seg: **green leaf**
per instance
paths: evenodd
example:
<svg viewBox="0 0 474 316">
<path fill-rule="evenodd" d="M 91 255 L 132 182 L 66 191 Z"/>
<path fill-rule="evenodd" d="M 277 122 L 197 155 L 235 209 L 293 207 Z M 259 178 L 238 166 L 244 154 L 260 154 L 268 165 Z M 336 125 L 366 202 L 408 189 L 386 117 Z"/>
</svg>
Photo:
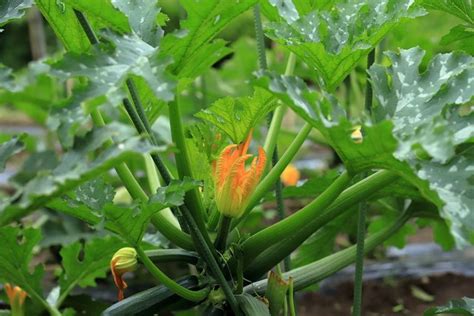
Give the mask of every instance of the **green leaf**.
<svg viewBox="0 0 474 316">
<path fill-rule="evenodd" d="M 460 154 L 455 152 L 465 143 L 472 143 L 474 135 L 474 114 L 469 106 L 462 106 L 474 96 L 474 66 L 472 57 L 457 53 L 435 55 L 425 73 L 419 74 L 419 66 L 424 53 L 418 48 L 408 50 L 402 50 L 399 54 L 387 53 L 393 64 L 389 67 L 374 65 L 370 70 L 375 96 L 381 104 L 374 109 L 376 118 L 381 121 L 375 125 L 369 124 L 362 127 L 363 138 L 358 143 L 351 139 L 351 134 L 358 122 L 348 122 L 342 108 L 333 97 L 325 95 L 321 96 L 310 90 L 299 78 L 270 75 L 270 79 L 260 78 L 256 83 L 270 90 L 320 131 L 328 142 L 336 151 L 349 171 L 355 173 L 373 168 L 394 170 L 410 183 L 416 186 L 423 197 L 437 205 L 443 218 L 447 220 L 458 245 L 465 245 L 470 238 L 474 213 L 471 193 L 473 186 L 472 154 L 467 151 Z"/>
<path fill-rule="evenodd" d="M 41 282 L 43 274 L 43 267 L 37 266 L 30 274 L 30 264 L 33 253 L 33 249 L 37 244 L 41 238 L 41 234 L 39 230 L 30 228 L 22 230 L 17 227 L 2 227 L 0 230 L 0 260 L 0 280 L 4 283 L 10 283 L 18 286 L 28 292 L 30 296 L 37 295 L 42 296 L 42 291 Z"/>
<path fill-rule="evenodd" d="M 242 311 L 245 316 L 266 316 L 266 315 L 270 316 L 269 306 L 257 298 L 247 293 L 241 295 L 236 295 L 236 298 Z"/>
<path fill-rule="evenodd" d="M 469 101 L 474 95 L 474 85 L 471 80 L 474 75 L 474 57 L 457 53 L 441 54 L 435 56 L 430 63 L 425 73 L 419 74 L 419 66 L 424 55 L 424 51 L 419 48 L 413 48 L 408 50 L 403 50 L 398 54 L 390 52 L 385 54 L 391 59 L 392 66 L 388 68 L 377 65 L 372 66 L 369 72 L 371 76 L 376 97 L 381 105 L 375 108 L 378 119 L 392 118 L 394 126 L 394 134 L 402 144 L 397 150 L 396 157 L 405 159 L 414 157 L 413 147 L 418 144 L 435 160 L 443 163 L 453 157 L 455 146 L 468 140 L 474 134 L 474 127 L 470 126 L 473 116 L 460 117 L 457 113 L 450 111 L 444 117 L 443 112 L 451 103 L 460 105 Z M 450 125 L 454 123 L 455 128 L 451 130 Z"/>
<path fill-rule="evenodd" d="M 253 97 L 246 97 L 236 98 L 228 97 L 218 100 L 208 108 L 198 112 L 195 116 L 211 123 L 223 131 L 231 138 L 234 143 L 239 143 L 246 138 L 250 130 L 256 126 L 269 112 L 273 110 L 276 105 L 276 100 L 273 96 L 262 89 L 256 89 Z"/>
<path fill-rule="evenodd" d="M 162 30 L 157 23 L 157 17 L 160 12 L 157 0 L 150 1 L 130 0 L 112 0 L 112 4 L 127 16 L 130 25 L 134 33 L 138 35 L 142 40 L 152 46 L 156 47 L 158 44 L 163 34 Z"/>
<path fill-rule="evenodd" d="M 470 54 L 474 56 L 474 47 L 470 43 L 474 42 L 474 25 L 470 27 L 465 25 L 459 25 L 452 28 L 449 33 L 442 38 L 440 42 L 441 45 L 448 45 L 454 42 L 458 42 L 461 49 Z"/>
<path fill-rule="evenodd" d="M 38 8 L 64 46 L 69 51 L 79 53 L 87 51 L 91 46 L 87 37 L 77 19 L 72 6 L 61 0 L 36 0 L 35 3 Z"/>
<path fill-rule="evenodd" d="M 434 307 L 428 309 L 424 312 L 423 316 L 429 316 L 443 314 L 448 314 L 463 315 L 470 316 L 474 315 L 474 299 L 469 298 L 464 296 L 462 299 L 451 300 L 446 304 L 442 306 Z"/>
<path fill-rule="evenodd" d="M 431 199 L 441 210 L 441 216 L 449 222 L 451 231 L 455 239 L 458 246 L 465 246 L 469 244 L 469 240 L 472 240 L 474 224 L 474 147 L 471 150 L 465 153 L 459 154 L 448 163 L 443 165 L 428 161 L 419 163 L 420 166 L 417 174 L 420 178 L 425 179 L 429 182 L 430 189 L 436 192 L 439 199 Z"/>
<path fill-rule="evenodd" d="M 267 298 L 269 302 L 269 310 L 271 315 L 274 316 L 284 315 L 284 310 L 285 304 L 287 297 L 286 295 L 289 288 L 289 283 L 283 279 L 279 275 L 272 271 L 270 271 L 268 277 L 268 283 L 265 294 L 265 298 Z"/>
<path fill-rule="evenodd" d="M 107 203 L 112 202 L 115 194 L 114 188 L 109 184 L 104 181 L 103 177 L 99 177 L 91 180 L 77 187 L 75 191 L 77 199 L 84 204 L 94 210 L 99 210 Z"/>
<path fill-rule="evenodd" d="M 96 0 L 92 1 L 86 0 L 62 0 L 65 6 L 71 6 L 85 14 L 87 17 L 89 22 L 95 24 L 100 23 L 110 27 L 115 30 L 121 33 L 126 33 L 130 31 L 130 27 L 126 16 L 116 9 L 112 3 L 108 0 Z"/>
<path fill-rule="evenodd" d="M 162 41 L 162 54 L 173 57 L 174 61 L 173 65 L 171 66 L 172 72 L 181 78 L 186 77 L 194 78 L 230 52 L 225 46 L 225 42 L 221 40 L 210 42 L 226 25 L 236 17 L 250 8 L 258 1 L 254 0 L 212 0 L 196 1 L 184 1 L 182 4 L 187 13 L 187 19 L 181 23 L 181 29 L 164 37 Z"/>
<path fill-rule="evenodd" d="M 0 5 L 0 26 L 1 26 L 7 23 L 11 20 L 16 19 L 23 17 L 25 10 L 32 6 L 32 0 L 4 0 Z M 2 29 L 0 29 L 0 32 L 2 32 Z"/>
<path fill-rule="evenodd" d="M 76 141 L 76 147 L 65 154 L 56 168 L 40 173 L 21 188 L 15 195 L 21 197 L 13 204 L 0 211 L 0 226 L 5 224 L 47 203 L 54 198 L 59 196 L 83 183 L 96 177 L 120 163 L 138 155 L 162 150 L 161 148 L 152 146 L 147 142 L 134 135 L 135 131 L 129 127 L 113 122 L 105 127 L 96 129 Z M 98 155 L 91 162 L 88 158 L 90 154 L 103 146 L 112 137 L 116 140 L 115 144 L 109 147 Z M 11 203 L 17 198 L 13 197 Z"/>
<path fill-rule="evenodd" d="M 455 16 L 469 23 L 470 24 L 474 25 L 474 7 L 471 0 L 424 0 L 423 4 L 426 8 L 443 11 L 450 14 Z"/>
<path fill-rule="evenodd" d="M 66 246 L 61 249 L 60 254 L 62 258 L 62 265 L 64 270 L 60 278 L 61 295 L 67 295 L 77 284 L 81 287 L 96 286 L 96 279 L 106 277 L 106 274 L 109 269 L 110 261 L 114 253 L 119 249 L 125 245 L 119 238 L 108 236 L 103 238 L 97 238 L 89 241 L 83 245 L 79 241 Z M 81 253 L 83 253 L 83 256 L 80 260 Z"/>
<path fill-rule="evenodd" d="M 7 160 L 12 156 L 18 153 L 23 150 L 24 146 L 23 142 L 22 141 L 23 136 L 18 136 L 20 137 L 14 137 L 8 141 L 5 142 L 0 144 L 0 172 L 4 171 Z"/>
<path fill-rule="evenodd" d="M 315 11 L 289 24 L 285 22 L 274 22 L 269 24 L 266 29 L 266 34 L 274 40 L 284 45 L 309 66 L 318 70 L 320 82 L 330 91 L 334 90 L 351 71 L 375 46 L 394 25 L 403 18 L 411 18 L 422 15 L 424 12 L 416 8 L 411 0 L 394 1 L 390 0 L 378 1 L 370 1 L 352 0 L 340 4 L 331 11 Z"/>
<path fill-rule="evenodd" d="M 63 59 L 52 65 L 54 75 L 66 80 L 71 77 L 87 77 L 88 85 L 74 94 L 66 106 L 52 114 L 48 123 L 51 129 L 60 129 L 63 139 L 62 144 L 67 147 L 71 145 L 73 136 L 80 126 L 84 125 L 88 120 L 88 113 L 81 106 L 86 105 L 93 109 L 104 102 L 104 97 L 113 105 L 117 105 L 124 95 L 121 88 L 128 77 L 133 75 L 143 80 L 156 98 L 161 100 L 168 101 L 172 100 L 174 96 L 173 91 L 175 83 L 165 70 L 170 61 L 157 57 L 158 49 L 151 46 L 134 35 L 121 36 L 107 32 L 103 37 L 111 42 L 113 48 L 105 44 L 99 47 L 94 47 L 89 54 L 81 54 L 69 53 L 65 55 Z"/>
<path fill-rule="evenodd" d="M 170 62 L 157 56 L 158 50 L 140 39 L 135 35 L 120 36 L 112 33 L 103 33 L 104 39 L 108 40 L 114 46 L 111 50 L 109 46 L 103 44 L 100 48 L 94 49 L 88 54 L 82 54 L 68 53 L 59 61 L 52 65 L 53 73 L 65 79 L 72 77 L 85 77 L 89 79 L 89 88 L 87 97 L 90 98 L 104 95 L 109 96 L 117 91 L 124 82 L 127 77 L 132 74 L 143 78 L 148 84 L 158 99 L 170 102 L 173 98 L 173 94 L 172 90 L 175 84 L 169 75 L 164 70 Z"/>
<path fill-rule="evenodd" d="M 105 205 L 103 210 L 106 219 L 106 223 L 111 229 L 122 237 L 130 245 L 135 246 L 140 243 L 150 219 L 154 214 L 166 208 L 183 204 L 184 200 L 184 196 L 186 192 L 197 187 L 200 182 L 185 177 L 182 181 L 174 180 L 167 186 L 158 188 L 157 193 L 150 198 L 149 202 L 145 204 L 123 207 L 111 204 Z"/>
</svg>

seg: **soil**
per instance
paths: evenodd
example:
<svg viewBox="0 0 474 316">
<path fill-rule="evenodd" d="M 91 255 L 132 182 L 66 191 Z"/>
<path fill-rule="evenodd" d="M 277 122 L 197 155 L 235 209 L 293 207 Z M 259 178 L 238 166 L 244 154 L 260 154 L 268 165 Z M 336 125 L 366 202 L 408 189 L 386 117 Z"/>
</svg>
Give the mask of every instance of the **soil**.
<svg viewBox="0 0 474 316">
<path fill-rule="evenodd" d="M 445 304 L 450 300 L 465 297 L 474 297 L 474 278 L 449 274 L 444 275 L 420 279 L 378 280 L 365 282 L 363 296 L 363 315 L 369 316 L 414 315 L 422 315 L 427 308 Z M 351 311 L 353 291 L 353 286 L 351 282 L 345 282 L 335 287 L 326 293 L 316 292 L 300 293 L 297 299 L 299 316 L 351 316 Z M 420 290 L 428 295 L 424 297 L 414 294 L 414 290 Z"/>
</svg>

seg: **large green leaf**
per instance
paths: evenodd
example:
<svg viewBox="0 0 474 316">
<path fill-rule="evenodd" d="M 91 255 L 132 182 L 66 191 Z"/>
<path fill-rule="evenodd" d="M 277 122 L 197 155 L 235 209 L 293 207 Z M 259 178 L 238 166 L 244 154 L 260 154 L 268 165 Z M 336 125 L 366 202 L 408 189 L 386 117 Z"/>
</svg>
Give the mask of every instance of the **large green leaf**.
<svg viewBox="0 0 474 316">
<path fill-rule="evenodd" d="M 83 245 L 79 241 L 62 248 L 60 252 L 62 259 L 62 264 L 64 271 L 60 278 L 60 282 L 61 294 L 70 292 L 71 289 L 77 285 L 81 287 L 96 286 L 96 278 L 104 278 L 109 269 L 110 261 L 114 253 L 119 249 L 124 246 L 124 243 L 115 237 L 108 236 L 104 238 L 97 238 L 89 241 Z"/>
<path fill-rule="evenodd" d="M 423 316 L 444 315 L 459 315 L 474 316 L 474 299 L 469 298 L 465 297 L 461 299 L 451 300 L 446 304 L 442 306 L 434 307 L 428 309 L 424 312 Z"/>
<path fill-rule="evenodd" d="M 131 0 L 113 0 L 112 4 L 127 16 L 130 25 L 135 34 L 136 34 L 145 42 L 152 46 L 156 47 L 158 44 L 163 34 L 162 30 L 157 23 L 157 16 L 160 11 L 156 0 L 151 1 Z"/>
<path fill-rule="evenodd" d="M 396 156 L 401 159 L 412 158 L 414 145 L 420 145 L 435 161 L 446 162 L 454 155 L 454 146 L 464 142 L 474 135 L 474 127 L 468 123 L 472 121 L 472 115 L 460 117 L 457 113 L 450 111 L 446 105 L 455 104 L 462 104 L 468 102 L 474 94 L 474 84 L 472 80 L 474 73 L 474 58 L 467 55 L 453 53 L 436 55 L 432 60 L 426 72 L 420 74 L 418 69 L 425 52 L 418 48 L 403 50 L 398 54 L 387 53 L 392 65 L 388 68 L 377 65 L 371 66 L 370 72 L 376 96 L 380 104 L 375 110 L 378 119 L 391 118 L 394 125 L 394 134 L 402 145 L 398 148 Z M 446 108 L 448 112 L 445 117 L 443 112 Z"/>
<path fill-rule="evenodd" d="M 121 36 L 111 33 L 104 33 L 104 39 L 108 40 L 114 47 L 111 50 L 109 45 L 103 45 L 87 54 L 82 54 L 68 53 L 58 62 L 52 65 L 53 73 L 65 79 L 73 77 L 85 77 L 89 79 L 89 84 L 88 97 L 90 98 L 104 95 L 109 96 L 117 91 L 129 75 L 134 75 L 142 77 L 148 84 L 157 97 L 162 100 L 169 101 L 173 99 L 173 95 L 172 91 L 174 83 L 170 76 L 166 74 L 165 69 L 169 63 L 166 59 L 158 58 L 158 50 L 140 39 L 135 35 L 129 35 Z"/>
<path fill-rule="evenodd" d="M 269 93 L 262 89 L 256 89 L 253 97 L 244 97 L 238 98 L 228 97 L 218 100 L 209 107 L 197 113 L 196 116 L 211 123 L 223 131 L 231 138 L 234 143 L 238 143 L 244 140 L 247 136 L 250 130 L 256 126 L 276 105 L 276 99 Z"/>
<path fill-rule="evenodd" d="M 94 178 L 112 168 L 118 164 L 137 155 L 153 152 L 162 149 L 153 146 L 139 137 L 133 136 L 135 131 L 126 126 L 116 123 L 112 123 L 105 127 L 96 129 L 89 133 L 85 137 L 77 139 L 75 148 L 65 153 L 59 164 L 54 169 L 43 171 L 23 186 L 11 199 L 11 205 L 0 211 L 0 224 L 3 225 L 47 203 L 54 198 L 59 196 L 85 182 Z M 97 155 L 91 162 L 88 156 L 103 146 L 112 136 L 116 143 Z"/>
<path fill-rule="evenodd" d="M 255 4 L 258 0 L 191 0 L 182 2 L 182 4 L 187 13 L 187 19 L 181 23 L 181 29 L 165 36 L 162 42 L 162 50 L 163 54 L 173 57 L 174 62 L 171 67 L 172 71 L 180 77 L 196 77 L 213 64 L 224 56 L 230 53 L 229 49 L 225 47 L 225 42 L 221 40 L 210 42 L 229 22 Z"/>
<path fill-rule="evenodd" d="M 167 186 L 158 188 L 156 194 L 150 198 L 149 202 L 145 204 L 132 206 L 123 207 L 111 204 L 106 204 L 103 210 L 106 220 L 106 224 L 129 244 L 134 246 L 140 243 L 149 221 L 152 216 L 158 212 L 166 208 L 181 205 L 184 200 L 184 196 L 186 192 L 197 187 L 201 182 L 185 177 L 182 181 L 174 180 Z"/>
<path fill-rule="evenodd" d="M 0 280 L 4 283 L 10 283 L 19 286 L 33 296 L 32 290 L 36 294 L 42 297 L 42 292 L 41 281 L 43 274 L 43 267 L 37 266 L 31 274 L 30 266 L 33 253 L 33 249 L 37 244 L 41 238 L 41 234 L 39 230 L 30 228 L 23 230 L 16 227 L 2 227 L 0 230 Z"/>
<path fill-rule="evenodd" d="M 335 89 L 357 64 L 362 58 L 366 56 L 394 25 L 403 18 L 412 18 L 420 15 L 424 12 L 416 8 L 411 0 L 373 0 L 369 1 L 349 0 L 341 3 L 331 11 L 315 11 L 289 24 L 285 22 L 272 22 L 267 27 L 266 34 L 271 38 L 285 45 L 303 61 L 311 67 L 317 69 L 320 77 L 320 83 L 330 91 Z"/>
<path fill-rule="evenodd" d="M 449 33 L 444 36 L 443 37 L 440 43 L 442 45 L 448 45 L 454 42 L 458 43 L 460 48 L 469 54 L 474 55 L 474 45 L 471 44 L 474 42 L 474 24 L 470 26 L 464 25 L 459 25 L 452 28 Z"/>
<path fill-rule="evenodd" d="M 119 36 L 108 32 L 104 36 L 115 48 L 105 44 L 100 47 L 96 47 L 86 54 L 67 53 L 63 59 L 52 65 L 53 74 L 64 79 L 72 77 L 85 77 L 89 80 L 87 87 L 76 92 L 70 100 L 68 105 L 53 114 L 49 120 L 50 128 L 62 130 L 63 143 L 66 147 L 72 145 L 72 138 L 78 128 L 87 121 L 87 113 L 81 108 L 81 104 L 89 104 L 93 107 L 104 102 L 104 96 L 112 105 L 120 102 L 123 95 L 121 88 L 128 77 L 133 75 L 142 79 L 157 99 L 168 101 L 173 99 L 173 89 L 175 84 L 171 77 L 166 73 L 165 69 L 170 61 L 165 59 L 157 57 L 158 49 L 151 46 L 134 35 Z"/>
<path fill-rule="evenodd" d="M 35 3 L 57 36 L 68 51 L 79 53 L 87 51 L 90 47 L 90 43 L 87 37 L 77 19 L 72 6 L 60 0 L 36 0 Z"/>
<path fill-rule="evenodd" d="M 471 0 L 424 0 L 423 4 L 426 8 L 443 11 L 458 17 L 468 23 L 474 25 L 474 8 L 473 4 Z"/>
<path fill-rule="evenodd" d="M 419 74 L 419 67 L 423 53 L 418 47 L 410 50 L 403 50 L 398 54 L 390 53 L 386 55 L 393 61 L 391 67 L 373 66 L 370 71 L 374 87 L 374 93 L 380 104 L 375 109 L 377 119 L 382 121 L 362 126 L 363 140 L 354 142 L 350 134 L 358 123 L 348 121 L 342 108 L 332 96 L 321 96 L 309 89 L 304 82 L 297 78 L 271 75 L 271 79 L 259 79 L 259 84 L 267 88 L 289 105 L 305 119 L 321 131 L 327 141 L 336 151 L 343 161 L 348 170 L 355 173 L 374 168 L 394 170 L 409 182 L 417 187 L 423 197 L 436 204 L 441 211 L 441 216 L 450 222 L 450 228 L 460 246 L 472 238 L 470 232 L 474 227 L 474 215 L 472 195 L 473 186 L 472 181 L 474 174 L 472 153 L 468 150 L 460 152 L 462 144 L 472 143 L 474 135 L 474 114 L 471 107 L 465 108 L 462 104 L 468 102 L 474 95 L 474 64 L 471 56 L 454 53 L 435 56 L 424 73 Z"/>
<path fill-rule="evenodd" d="M 25 10 L 32 6 L 32 0 L 3 0 L 0 4 L 0 26 L 6 24 L 11 20 L 21 18 L 24 14 Z M 0 28 L 0 33 L 2 30 Z"/>
</svg>

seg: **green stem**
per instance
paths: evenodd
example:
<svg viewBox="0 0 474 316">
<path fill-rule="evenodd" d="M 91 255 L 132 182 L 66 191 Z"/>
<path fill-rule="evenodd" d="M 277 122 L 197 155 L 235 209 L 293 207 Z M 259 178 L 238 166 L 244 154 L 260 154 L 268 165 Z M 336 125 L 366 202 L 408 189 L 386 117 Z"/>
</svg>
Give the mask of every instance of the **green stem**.
<svg viewBox="0 0 474 316">
<path fill-rule="evenodd" d="M 178 151 L 175 155 L 177 169 L 180 178 L 189 177 L 194 178 L 192 173 L 190 161 L 183 129 L 179 102 L 173 102 L 169 104 L 169 115 L 172 138 L 178 150 Z M 196 222 L 201 233 L 205 238 L 206 242 L 210 246 L 211 242 L 207 233 L 204 220 L 205 216 L 205 212 L 202 203 L 200 193 L 196 188 L 187 192 L 185 196 L 185 205 L 190 210 L 192 215 Z"/>
<path fill-rule="evenodd" d="M 134 108 L 127 98 L 123 99 L 124 106 L 139 134 L 143 134 L 147 136 L 152 144 L 158 146 L 158 143 L 154 135 L 138 94 L 135 84 L 132 79 L 127 79 L 126 83 L 135 106 Z M 152 153 L 150 156 L 152 160 L 162 177 L 166 185 L 169 185 L 172 179 L 170 173 L 157 153 Z M 173 215 L 173 222 L 178 221 L 179 227 L 181 229 L 187 233 L 187 225 L 183 220 L 178 208 L 172 206 L 172 214 L 164 213 L 164 215 L 169 216 Z"/>
<path fill-rule="evenodd" d="M 304 142 L 312 127 L 308 122 L 302 128 L 298 134 L 285 152 L 280 158 L 278 162 L 271 170 L 263 179 L 259 184 L 250 198 L 249 203 L 243 215 L 238 219 L 234 221 L 232 227 L 235 228 L 250 211 L 257 205 L 260 200 L 272 187 L 281 174 L 294 157 L 301 146 Z"/>
<path fill-rule="evenodd" d="M 268 153 L 272 152 L 276 146 L 277 139 L 279 134 L 283 118 L 286 111 L 286 105 L 280 105 L 275 109 L 270 126 L 268 132 L 265 142 L 264 147 L 265 152 Z M 293 74 L 296 62 L 296 56 L 293 52 L 289 55 L 285 72 L 285 77 Z"/>
<path fill-rule="evenodd" d="M 214 244 L 217 251 L 222 252 L 226 249 L 227 241 L 227 239 L 232 218 L 228 217 L 229 216 L 222 215 L 220 222 L 219 228 L 216 239 Z"/>
<path fill-rule="evenodd" d="M 282 274 L 284 278 L 293 278 L 294 282 L 294 290 L 301 290 L 322 280 L 353 263 L 356 256 L 356 246 L 351 246 L 341 251 L 309 264 Z M 365 247 L 364 252 L 367 253 L 388 239 L 402 227 L 412 216 L 412 212 L 404 212 L 395 222 L 376 233 L 368 237 L 365 241 Z M 249 293 L 264 294 L 267 286 L 267 279 L 250 284 L 244 288 L 244 292 Z"/>
<path fill-rule="evenodd" d="M 183 205 L 182 209 L 183 215 L 185 219 L 189 226 L 190 232 L 194 239 L 195 245 L 198 252 L 208 264 L 211 272 L 217 280 L 221 287 L 226 297 L 228 303 L 230 307 L 236 316 L 241 315 L 238 303 L 217 261 L 215 253 L 214 248 L 211 249 L 205 238 L 198 227 L 196 222 L 189 209 L 184 205 Z"/>
<path fill-rule="evenodd" d="M 275 127 L 268 133 L 272 136 L 267 138 L 267 140 L 273 140 L 270 148 L 266 147 L 265 149 L 268 154 L 272 154 L 271 166 L 276 165 L 279 159 L 278 150 L 276 143 L 276 139 L 281 126 L 281 124 L 284 114 L 284 107 L 280 106 L 278 109 L 278 114 L 275 120 L 273 120 L 274 113 L 270 113 L 268 117 L 269 121 L 269 125 Z M 260 12 L 260 5 L 256 4 L 254 7 L 254 17 L 257 46 L 257 50 L 259 58 L 259 67 L 262 72 L 267 69 L 264 38 Z M 275 183 L 275 188 L 276 204 L 279 217 L 279 221 L 285 218 L 285 209 L 282 194 L 282 184 L 280 178 L 278 178 Z M 285 75 L 293 71 L 295 60 L 294 54 L 290 53 L 290 54 Z M 284 270 L 286 271 L 290 269 L 290 258 L 286 257 L 284 261 Z M 267 166 L 269 165 L 270 161 L 267 161 Z"/>
<path fill-rule="evenodd" d="M 138 256 L 149 272 L 159 281 L 173 292 L 183 298 L 193 302 L 199 302 L 205 299 L 209 293 L 209 289 L 207 288 L 196 291 L 190 290 L 180 285 L 170 278 L 159 269 L 149 258 L 141 247 L 142 246 L 137 246 L 136 248 Z"/>
<path fill-rule="evenodd" d="M 285 236 L 281 235 L 280 240 L 267 249 L 260 253 L 254 260 L 251 265 L 246 265 L 246 277 L 251 278 L 259 277 L 292 252 L 316 231 L 324 225 L 344 212 L 350 210 L 352 206 L 361 201 L 370 198 L 372 194 L 396 180 L 399 176 L 393 172 L 384 170 L 378 172 L 346 189 L 329 207 L 315 211 L 313 216 L 306 219 L 306 222 L 302 222 L 300 226 L 289 232 Z M 308 208 L 310 204 L 294 214 L 297 214 Z M 254 238 L 253 243 L 258 243 L 262 240 Z M 253 254 L 244 253 L 245 259 Z M 292 217 L 288 217 L 285 221 L 292 220 Z"/>
<path fill-rule="evenodd" d="M 363 283 L 364 254 L 364 239 L 366 231 L 366 212 L 367 204 L 364 200 L 359 203 L 358 216 L 356 258 L 354 282 L 354 292 L 353 309 L 352 316 L 362 316 L 362 305 Z M 365 109 L 370 115 L 372 111 L 372 102 L 373 96 L 372 89 L 368 75 L 367 74 L 366 82 Z M 369 69 L 375 60 L 375 49 L 368 54 L 367 69 Z"/>
<path fill-rule="evenodd" d="M 341 193 L 351 181 L 351 177 L 346 171 L 337 178 L 326 190 L 313 201 L 304 208 L 288 217 L 284 220 L 278 222 L 260 231 L 253 235 L 244 242 L 242 247 L 245 255 L 246 266 L 251 263 L 252 259 L 269 247 L 283 239 L 291 238 L 291 235 L 296 235 L 299 229 L 314 218 L 318 214 L 329 206 Z"/>
<path fill-rule="evenodd" d="M 188 250 L 192 250 L 194 249 L 192 241 L 189 235 L 186 234 L 176 227 L 160 212 L 158 212 L 152 217 L 151 222 L 162 234 L 172 242 L 182 248 Z M 115 167 L 116 172 L 133 199 L 145 202 L 148 200 L 148 196 L 143 190 L 128 167 L 124 162 Z M 102 116 L 98 110 L 94 110 L 91 114 L 94 124 L 99 127 L 106 126 Z M 112 142 L 111 138 L 106 144 L 106 146 L 110 146 Z"/>
<path fill-rule="evenodd" d="M 356 255 L 356 261 L 354 281 L 354 290 L 353 309 L 352 316 L 361 316 L 362 301 L 363 279 L 364 255 L 364 239 L 366 230 L 365 225 L 366 227 L 366 209 L 367 205 L 364 200 L 359 203 L 358 216 L 357 234 Z"/>
<path fill-rule="evenodd" d="M 190 252 L 185 250 L 179 249 L 155 249 L 151 250 L 145 250 L 146 255 L 154 262 L 164 263 L 169 262 L 185 262 L 194 265 L 198 263 L 199 257 L 196 252 Z"/>
<path fill-rule="evenodd" d="M 261 5 L 257 4 L 253 7 L 255 32 L 257 45 L 257 50 L 260 70 L 266 70 L 267 68 L 267 64 L 265 50 L 265 46 L 264 37 L 261 19 L 260 10 L 260 6 Z"/>
<path fill-rule="evenodd" d="M 74 8 L 74 12 L 78 20 L 88 39 L 92 45 L 95 45 L 99 43 L 99 41 L 93 30 L 91 26 L 88 22 L 87 19 L 83 13 L 75 9 Z"/>
<path fill-rule="evenodd" d="M 294 299 L 294 285 L 293 280 L 291 277 L 289 280 L 289 289 L 288 296 L 290 311 L 290 316 L 296 316 L 296 307 Z"/>
</svg>

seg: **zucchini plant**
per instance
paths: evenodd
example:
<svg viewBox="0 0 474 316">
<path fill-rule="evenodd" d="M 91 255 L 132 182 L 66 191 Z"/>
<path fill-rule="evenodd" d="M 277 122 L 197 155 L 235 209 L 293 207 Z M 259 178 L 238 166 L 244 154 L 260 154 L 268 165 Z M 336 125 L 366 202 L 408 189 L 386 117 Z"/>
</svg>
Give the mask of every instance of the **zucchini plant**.
<svg viewBox="0 0 474 316">
<path fill-rule="evenodd" d="M 470 0 L 344 0 L 322 1 L 288 0 L 186 0 L 179 3 L 153 0 L 1 0 L 0 25 L 6 35 L 22 19 L 44 36 L 30 35 L 31 47 L 47 44 L 48 49 L 22 69 L 0 66 L 0 103 L 6 116 L 24 115 L 45 133 L 0 133 L 0 171 L 12 172 L 0 201 L 0 280 L 4 286 L 12 315 L 73 315 L 82 313 L 109 315 L 150 315 L 187 310 L 199 315 L 296 315 L 295 292 L 302 291 L 355 262 L 353 315 L 362 315 L 362 281 L 364 255 L 383 245 L 401 245 L 416 226 L 432 226 L 436 240 L 446 249 L 474 244 L 474 57 L 474 10 Z M 431 14 L 451 19 L 453 28 L 428 49 L 407 46 L 394 39 L 394 32 L 423 38 L 423 31 L 408 28 Z M 321 172 L 310 170 L 304 183 L 296 166 L 300 151 L 315 158 L 316 147 L 334 155 L 335 161 Z M 82 310 L 73 303 L 81 292 L 95 298 L 89 288 L 112 289 L 105 284 L 117 286 L 112 302 Z M 335 238 L 343 231 L 354 239 L 336 251 Z M 47 251 L 56 252 L 54 274 L 41 257 Z M 50 229 L 59 222 L 70 230 L 56 238 Z M 472 300 L 466 298 L 455 308 L 472 313 Z M 163 268 L 163 262 L 181 265 L 180 274 Z M 429 316 L 450 308 L 452 304 L 427 310 Z M 286 200 L 296 201 L 290 212 Z"/>
</svg>

